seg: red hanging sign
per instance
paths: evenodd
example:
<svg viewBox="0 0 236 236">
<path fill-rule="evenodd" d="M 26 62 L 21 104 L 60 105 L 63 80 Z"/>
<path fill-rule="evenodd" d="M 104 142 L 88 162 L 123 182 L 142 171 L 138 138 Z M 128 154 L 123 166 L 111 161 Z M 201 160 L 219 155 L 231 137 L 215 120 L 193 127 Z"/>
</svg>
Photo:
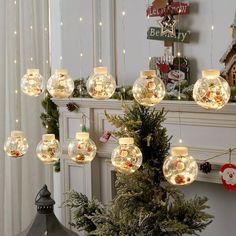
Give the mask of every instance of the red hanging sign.
<svg viewBox="0 0 236 236">
<path fill-rule="evenodd" d="M 185 15 L 190 13 L 190 6 L 189 2 L 172 2 L 172 3 L 164 8 L 157 9 L 154 5 L 148 7 L 147 12 L 147 16 L 151 17 L 155 17 L 158 16 L 162 17 L 166 15 Z"/>
</svg>

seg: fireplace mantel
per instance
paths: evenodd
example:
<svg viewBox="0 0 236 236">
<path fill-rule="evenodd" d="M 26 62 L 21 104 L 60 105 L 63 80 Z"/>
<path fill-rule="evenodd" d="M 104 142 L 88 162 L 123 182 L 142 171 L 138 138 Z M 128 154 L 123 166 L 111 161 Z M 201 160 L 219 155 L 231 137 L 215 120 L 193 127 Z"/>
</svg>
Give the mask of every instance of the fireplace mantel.
<svg viewBox="0 0 236 236">
<path fill-rule="evenodd" d="M 63 155 L 61 159 L 61 180 L 63 193 L 73 189 L 86 194 L 90 198 L 95 197 L 107 203 L 111 200 L 114 193 L 113 185 L 115 176 L 113 168 L 110 161 L 110 156 L 112 151 L 117 144 L 114 140 L 106 143 L 101 143 L 99 139 L 105 131 L 111 131 L 115 129 L 107 121 L 104 112 L 104 110 L 111 114 L 123 114 L 121 109 L 122 103 L 118 100 L 112 100 L 100 101 L 92 99 L 80 98 L 60 99 L 52 99 L 58 105 L 60 114 L 59 124 L 60 128 L 60 139 L 63 149 Z M 176 146 L 180 137 L 180 123 L 183 142 L 183 145 L 189 147 L 189 153 L 200 161 L 224 152 L 230 148 L 236 147 L 236 103 L 227 104 L 223 109 L 216 111 L 211 111 L 203 109 L 194 102 L 184 101 L 162 101 L 155 109 L 159 110 L 163 108 L 168 111 L 166 120 L 164 124 L 168 130 L 168 134 L 173 136 L 171 141 L 171 145 Z M 76 164 L 69 160 L 67 154 L 67 147 L 70 140 L 74 137 L 76 132 L 79 131 L 82 120 L 82 114 L 85 114 L 87 118 L 87 127 L 89 127 L 91 137 L 95 142 L 98 148 L 97 156 L 93 162 L 84 166 Z M 199 172 L 198 181 L 202 181 L 214 183 L 220 183 L 219 169 L 223 164 L 228 162 L 228 155 L 216 158 L 211 162 L 213 169 L 211 173 L 205 174 Z M 65 105 L 72 102 L 77 103 L 80 108 L 78 112 L 70 112 Z M 63 221 L 66 225 L 70 220 L 70 215 L 67 210 L 63 210 Z M 233 154 L 232 162 L 236 164 L 236 153 Z M 125 101 L 129 106 L 133 101 Z"/>
</svg>

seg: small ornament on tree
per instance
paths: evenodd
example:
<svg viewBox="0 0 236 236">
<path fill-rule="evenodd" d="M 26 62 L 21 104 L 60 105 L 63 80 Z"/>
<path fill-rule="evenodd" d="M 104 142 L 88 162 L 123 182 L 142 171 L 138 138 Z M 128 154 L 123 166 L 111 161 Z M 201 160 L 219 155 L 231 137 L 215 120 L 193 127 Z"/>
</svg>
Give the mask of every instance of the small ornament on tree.
<svg viewBox="0 0 236 236">
<path fill-rule="evenodd" d="M 232 191 L 236 191 L 236 165 L 234 165 L 230 163 L 226 164 L 221 167 L 220 174 L 222 182 L 225 188 L 226 189 Z"/>
<path fill-rule="evenodd" d="M 176 26 L 177 22 L 172 15 L 168 15 L 163 18 L 163 19 L 159 21 L 159 23 L 161 27 L 161 36 L 163 36 L 167 34 L 171 35 L 172 36 L 176 36 Z"/>
<path fill-rule="evenodd" d="M 206 174 L 210 173 L 212 171 L 212 167 L 210 163 L 206 161 L 200 164 L 200 171 L 201 171 Z"/>
</svg>

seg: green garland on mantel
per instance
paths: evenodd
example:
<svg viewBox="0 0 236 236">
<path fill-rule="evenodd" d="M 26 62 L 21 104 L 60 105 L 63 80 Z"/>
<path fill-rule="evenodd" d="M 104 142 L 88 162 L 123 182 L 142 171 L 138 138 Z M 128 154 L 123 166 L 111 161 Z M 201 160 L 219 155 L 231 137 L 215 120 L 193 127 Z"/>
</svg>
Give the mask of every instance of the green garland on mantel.
<svg viewBox="0 0 236 236">
<path fill-rule="evenodd" d="M 45 97 L 42 101 L 42 106 L 44 110 L 40 117 L 43 125 L 49 134 L 50 133 L 55 134 L 55 138 L 59 139 L 59 113 L 57 105 L 51 100 L 51 96 L 47 93 Z M 178 84 L 173 85 L 167 84 L 167 92 L 164 100 L 178 100 L 179 90 L 179 86 L 181 91 L 181 100 L 188 101 L 192 101 L 192 95 L 193 85 L 188 86 L 187 82 L 182 82 L 180 85 Z M 86 85 L 87 78 L 82 78 L 74 81 L 75 87 L 72 97 L 77 98 L 92 98 L 87 92 Z M 122 86 L 117 88 L 114 94 L 110 99 L 127 100 L 134 100 L 132 92 L 132 86 Z M 236 87 L 231 87 L 231 95 L 230 102 L 236 102 Z M 60 161 L 54 165 L 54 170 L 59 173 L 60 170 Z"/>
</svg>

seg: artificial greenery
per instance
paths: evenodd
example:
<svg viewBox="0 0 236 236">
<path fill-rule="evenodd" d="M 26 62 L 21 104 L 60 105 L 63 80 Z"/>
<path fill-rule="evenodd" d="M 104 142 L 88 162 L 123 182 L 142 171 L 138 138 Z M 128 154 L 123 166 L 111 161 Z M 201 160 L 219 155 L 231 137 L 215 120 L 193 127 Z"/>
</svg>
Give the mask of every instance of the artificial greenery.
<svg viewBox="0 0 236 236">
<path fill-rule="evenodd" d="M 44 99 L 43 99 L 41 103 L 43 108 L 44 108 L 44 112 L 41 113 L 40 117 L 42 121 L 42 125 L 44 126 L 47 131 L 48 134 L 55 134 L 55 136 L 58 140 L 59 138 L 59 113 L 57 105 L 50 99 L 52 98 L 47 92 L 46 95 Z M 54 164 L 54 168 L 55 172 L 60 172 L 60 161 L 58 161 L 58 162 Z"/>
<path fill-rule="evenodd" d="M 79 230 L 86 230 L 90 235 L 113 236 L 132 236 L 141 235 L 164 236 L 178 236 L 186 234 L 193 235 L 197 235 L 205 229 L 211 222 L 213 217 L 204 211 L 209 207 L 206 205 L 207 199 L 196 196 L 193 200 L 185 200 L 183 194 L 174 187 L 166 183 L 163 176 L 162 169 L 164 158 L 168 155 L 170 144 L 170 137 L 168 137 L 166 128 L 161 125 L 165 119 L 166 115 L 164 110 L 159 112 L 154 109 L 144 107 L 135 103 L 132 107 L 124 106 L 124 116 L 112 115 L 106 114 L 108 121 L 118 129 L 114 134 L 117 137 L 132 136 L 142 152 L 143 156 L 143 163 L 139 170 L 134 173 L 129 175 L 118 173 L 116 183 L 117 194 L 108 208 L 95 200 L 89 201 L 85 195 L 73 191 L 67 195 L 67 199 L 65 205 L 72 209 L 74 213 L 73 222 L 73 226 Z"/>
</svg>

